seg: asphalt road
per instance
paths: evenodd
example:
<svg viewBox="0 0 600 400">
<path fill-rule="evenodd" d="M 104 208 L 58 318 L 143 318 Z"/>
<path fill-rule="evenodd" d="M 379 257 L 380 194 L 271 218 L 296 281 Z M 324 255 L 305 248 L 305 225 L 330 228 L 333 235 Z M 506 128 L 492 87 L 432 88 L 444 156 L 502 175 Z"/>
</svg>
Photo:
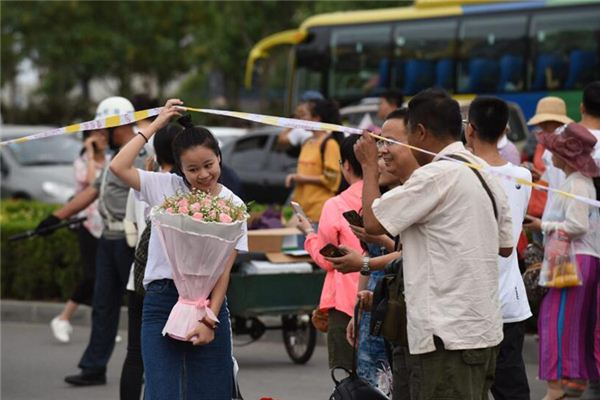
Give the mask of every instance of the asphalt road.
<svg viewBox="0 0 600 400">
<path fill-rule="evenodd" d="M 118 399 L 118 391 L 120 371 L 125 354 L 126 345 L 124 341 L 117 344 L 107 372 L 108 380 L 107 385 L 83 388 L 74 388 L 63 382 L 63 376 L 78 372 L 76 365 L 85 347 L 89 334 L 89 327 L 76 327 L 71 343 L 67 345 L 57 344 L 52 337 L 47 325 L 15 322 L 2 322 L 1 331 L 1 400 L 31 400 L 36 399 L 69 400 L 73 399 L 100 400 Z M 270 340 L 262 340 L 243 347 L 235 347 L 234 352 L 240 365 L 240 384 L 245 400 L 258 400 L 262 397 L 270 397 L 277 400 L 298 400 L 327 399 L 332 390 L 332 385 L 327 366 L 327 354 L 325 346 L 318 346 L 312 359 L 305 365 L 295 365 L 288 358 L 282 342 L 276 338 L 278 332 L 274 332 Z M 544 394 L 544 384 L 535 379 L 536 363 L 537 357 L 535 340 L 531 337 L 527 337 L 525 355 L 532 392 L 531 398 L 535 400 L 541 399 Z M 127 332 L 120 332 L 125 340 Z"/>
</svg>

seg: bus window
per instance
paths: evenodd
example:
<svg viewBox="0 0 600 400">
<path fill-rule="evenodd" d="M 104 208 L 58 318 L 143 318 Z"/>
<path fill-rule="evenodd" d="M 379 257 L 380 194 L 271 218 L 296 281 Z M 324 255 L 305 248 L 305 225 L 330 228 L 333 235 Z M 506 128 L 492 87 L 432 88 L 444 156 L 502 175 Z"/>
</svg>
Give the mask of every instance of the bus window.
<svg viewBox="0 0 600 400">
<path fill-rule="evenodd" d="M 332 28 L 331 35 L 331 67 L 329 71 L 328 88 L 328 96 L 341 100 L 356 100 L 377 92 L 377 89 L 386 87 L 389 71 L 388 63 L 390 53 L 389 48 L 389 42 L 391 34 L 391 25 L 367 25 L 363 26 Z"/>
<path fill-rule="evenodd" d="M 527 15 L 507 15 L 505 16 L 477 16 L 466 18 L 462 22 L 459 36 L 462 41 L 460 51 L 458 88 L 460 92 L 479 93 L 520 91 L 524 89 L 524 76 L 527 30 Z"/>
<path fill-rule="evenodd" d="M 416 22 L 401 22 L 395 27 L 393 39 L 394 43 L 394 67 L 392 71 L 392 86 L 401 89 L 404 94 L 411 95 L 430 87 L 435 86 L 450 90 L 454 88 L 454 76 L 455 36 L 457 24 L 457 20 L 429 20 Z"/>
<path fill-rule="evenodd" d="M 582 9 L 554 11 L 535 15 L 532 20 L 531 34 L 533 45 L 534 54 L 530 79 L 532 90 L 580 89 L 587 83 L 599 79 L 600 25 L 600 7 L 591 7 Z"/>
</svg>

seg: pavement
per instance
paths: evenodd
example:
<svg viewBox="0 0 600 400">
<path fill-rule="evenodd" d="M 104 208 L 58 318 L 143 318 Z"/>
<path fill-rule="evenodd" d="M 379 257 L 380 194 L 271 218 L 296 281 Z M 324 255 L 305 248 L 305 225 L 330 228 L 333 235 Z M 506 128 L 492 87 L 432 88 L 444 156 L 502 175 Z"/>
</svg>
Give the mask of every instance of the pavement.
<svg viewBox="0 0 600 400">
<path fill-rule="evenodd" d="M 66 400 L 76 399 L 97 400 L 118 399 L 120 373 L 126 350 L 126 329 L 119 330 L 124 342 L 117 343 L 107 371 L 107 385 L 82 388 L 71 387 L 63 381 L 64 376 L 78 372 L 76 366 L 89 338 L 89 309 L 81 307 L 73 321 L 75 326 L 71 343 L 65 345 L 56 342 L 50 333 L 48 322 L 62 309 L 62 304 L 12 301 L 1 301 L 2 319 L 0 334 L 1 342 L 1 400 L 57 399 Z M 248 341 L 248 337 L 234 337 L 234 353 L 240 366 L 239 382 L 245 400 L 258 400 L 262 397 L 270 397 L 276 400 L 298 400 L 327 399 L 333 388 L 327 365 L 327 351 L 321 339 L 311 360 L 306 365 L 296 365 L 287 357 L 279 331 L 268 331 L 262 339 L 245 346 L 239 345 Z M 537 343 L 534 337 L 526 336 L 524 353 L 531 390 L 531 398 L 535 400 L 541 399 L 545 393 L 544 384 L 535 378 L 537 367 Z"/>
</svg>

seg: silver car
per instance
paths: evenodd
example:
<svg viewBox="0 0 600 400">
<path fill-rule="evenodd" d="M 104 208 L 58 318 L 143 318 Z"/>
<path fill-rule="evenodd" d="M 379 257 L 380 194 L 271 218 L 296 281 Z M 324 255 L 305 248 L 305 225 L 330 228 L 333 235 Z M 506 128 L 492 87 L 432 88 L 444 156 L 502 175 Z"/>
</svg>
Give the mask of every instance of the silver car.
<svg viewBox="0 0 600 400">
<path fill-rule="evenodd" d="M 82 148 L 82 143 L 72 135 L 64 135 L 55 137 L 10 144 L 0 147 L 1 176 L 0 193 L 2 198 L 11 198 L 32 199 L 48 203 L 65 203 L 75 193 L 75 184 L 73 163 Z M 13 139 L 52 129 L 52 127 L 40 126 L 0 125 L 0 137 L 2 141 Z"/>
</svg>

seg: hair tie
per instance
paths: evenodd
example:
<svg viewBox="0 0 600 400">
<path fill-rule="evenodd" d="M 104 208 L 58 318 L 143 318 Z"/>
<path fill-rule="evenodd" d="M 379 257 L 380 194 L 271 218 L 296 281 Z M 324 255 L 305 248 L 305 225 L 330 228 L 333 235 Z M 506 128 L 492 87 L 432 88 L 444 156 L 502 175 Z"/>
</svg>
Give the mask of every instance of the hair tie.
<svg viewBox="0 0 600 400">
<path fill-rule="evenodd" d="M 185 128 L 193 128 L 194 126 L 193 121 L 192 123 L 192 118 L 190 114 L 186 114 L 177 119 L 177 122 Z"/>
</svg>

